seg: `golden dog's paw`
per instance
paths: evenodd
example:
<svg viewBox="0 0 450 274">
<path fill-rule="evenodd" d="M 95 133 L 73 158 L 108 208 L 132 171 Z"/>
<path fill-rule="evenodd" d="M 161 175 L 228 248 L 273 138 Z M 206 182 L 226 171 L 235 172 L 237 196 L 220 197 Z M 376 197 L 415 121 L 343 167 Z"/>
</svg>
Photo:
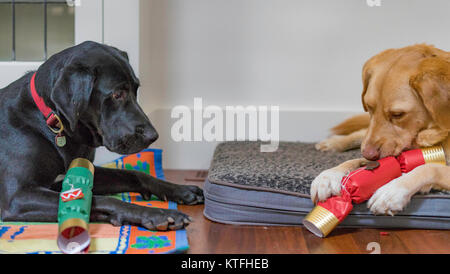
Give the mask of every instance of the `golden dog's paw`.
<svg viewBox="0 0 450 274">
<path fill-rule="evenodd" d="M 335 195 L 339 195 L 341 191 L 341 181 L 345 174 L 344 172 L 339 171 L 332 169 L 328 169 L 319 174 L 312 182 L 310 191 L 311 199 L 314 203 L 318 201 L 323 201 L 331 196 Z"/>
<path fill-rule="evenodd" d="M 406 188 L 402 186 L 401 181 L 402 177 L 395 179 L 390 182 L 377 190 L 374 194 L 369 200 L 367 204 L 373 214 L 378 215 L 389 215 L 393 216 L 397 213 L 403 210 L 409 202 L 411 197 L 410 191 Z"/>
<path fill-rule="evenodd" d="M 316 144 L 315 147 L 317 150 L 324 151 L 340 152 L 344 151 L 348 149 L 347 147 L 346 136 L 339 135 L 335 135 Z"/>
<path fill-rule="evenodd" d="M 419 132 L 419 133 L 416 140 L 417 144 L 421 147 L 429 147 L 441 142 L 446 139 L 448 135 L 448 131 L 444 131 L 439 129 L 429 129 Z"/>
</svg>

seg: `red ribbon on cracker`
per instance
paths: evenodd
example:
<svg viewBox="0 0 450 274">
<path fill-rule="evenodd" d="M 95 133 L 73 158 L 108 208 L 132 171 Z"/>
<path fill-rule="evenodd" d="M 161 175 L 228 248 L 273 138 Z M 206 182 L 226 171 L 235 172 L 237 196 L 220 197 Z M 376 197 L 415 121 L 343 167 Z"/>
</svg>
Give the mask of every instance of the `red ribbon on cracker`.
<svg viewBox="0 0 450 274">
<path fill-rule="evenodd" d="M 61 193 L 61 198 L 63 202 L 68 202 L 74 200 L 81 199 L 85 196 L 84 195 L 81 189 L 79 188 L 75 189 L 72 189 Z"/>
</svg>

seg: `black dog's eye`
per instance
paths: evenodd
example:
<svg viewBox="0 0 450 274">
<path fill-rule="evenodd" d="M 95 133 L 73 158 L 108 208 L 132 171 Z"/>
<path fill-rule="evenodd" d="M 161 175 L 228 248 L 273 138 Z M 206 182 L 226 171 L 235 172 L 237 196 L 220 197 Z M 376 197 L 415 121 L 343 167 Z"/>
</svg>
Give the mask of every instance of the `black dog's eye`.
<svg viewBox="0 0 450 274">
<path fill-rule="evenodd" d="M 126 95 L 125 91 L 121 90 L 117 91 L 115 91 L 112 95 L 112 97 L 116 100 L 124 99 Z"/>
</svg>

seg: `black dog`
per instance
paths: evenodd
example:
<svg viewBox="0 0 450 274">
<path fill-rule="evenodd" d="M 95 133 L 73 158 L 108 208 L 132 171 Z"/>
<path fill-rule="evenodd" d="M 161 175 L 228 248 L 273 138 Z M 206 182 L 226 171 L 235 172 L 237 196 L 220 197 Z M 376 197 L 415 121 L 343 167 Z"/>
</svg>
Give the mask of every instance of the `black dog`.
<svg viewBox="0 0 450 274">
<path fill-rule="evenodd" d="M 159 137 L 157 133 L 144 113 L 137 103 L 136 98 L 139 82 L 128 62 L 127 54 L 115 48 L 92 42 L 86 42 L 56 54 L 39 67 L 35 75 L 35 89 L 47 107 L 54 111 L 53 117 L 58 118 L 56 125 L 51 127 L 47 125 L 50 118 L 43 115 L 31 93 L 30 83 L 34 72 L 29 73 L 0 91 L 0 198 L 1 216 L 3 221 L 24 221 L 53 222 L 57 221 L 58 200 L 61 184 L 54 181 L 59 174 L 64 174 L 72 160 L 78 157 L 82 157 L 93 160 L 96 147 L 104 145 L 110 150 L 122 154 L 135 153 L 147 147 Z M 182 186 L 166 182 L 139 172 L 95 167 L 91 221 L 106 221 L 114 225 L 131 224 L 138 225 L 153 230 L 181 229 L 192 221 L 188 216 L 178 211 L 143 207 L 123 202 L 113 198 L 101 195 L 125 192 L 139 192 L 146 200 L 153 194 L 160 198 L 186 204 L 203 203 L 203 191 L 195 186 Z M 63 125 L 65 130 L 57 136 L 65 138 L 65 143 L 57 145 L 55 141 L 56 134 L 52 130 L 61 129 Z"/>
</svg>

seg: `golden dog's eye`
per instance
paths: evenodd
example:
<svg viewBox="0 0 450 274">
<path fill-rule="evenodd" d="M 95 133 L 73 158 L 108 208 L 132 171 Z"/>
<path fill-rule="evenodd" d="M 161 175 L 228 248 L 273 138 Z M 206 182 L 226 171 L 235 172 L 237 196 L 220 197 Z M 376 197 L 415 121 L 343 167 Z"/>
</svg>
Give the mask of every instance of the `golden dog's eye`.
<svg viewBox="0 0 450 274">
<path fill-rule="evenodd" d="M 393 112 L 395 113 L 391 113 L 390 115 L 392 119 L 398 119 L 402 118 L 405 114 L 405 112 Z"/>
</svg>

